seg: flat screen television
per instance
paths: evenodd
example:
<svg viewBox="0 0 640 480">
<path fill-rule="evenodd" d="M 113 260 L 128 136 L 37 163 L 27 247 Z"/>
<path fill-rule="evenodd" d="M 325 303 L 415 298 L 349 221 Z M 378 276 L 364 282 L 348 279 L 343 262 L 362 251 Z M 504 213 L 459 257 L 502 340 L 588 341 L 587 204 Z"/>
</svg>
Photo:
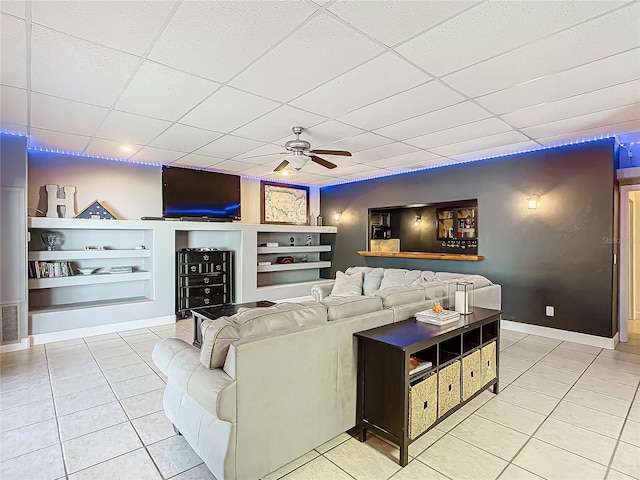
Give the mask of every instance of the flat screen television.
<svg viewBox="0 0 640 480">
<path fill-rule="evenodd" d="M 163 166 L 162 179 L 163 216 L 171 218 L 182 217 L 206 217 L 211 219 L 230 220 L 240 220 L 241 216 L 240 207 L 240 177 L 235 175 L 168 166 Z"/>
</svg>

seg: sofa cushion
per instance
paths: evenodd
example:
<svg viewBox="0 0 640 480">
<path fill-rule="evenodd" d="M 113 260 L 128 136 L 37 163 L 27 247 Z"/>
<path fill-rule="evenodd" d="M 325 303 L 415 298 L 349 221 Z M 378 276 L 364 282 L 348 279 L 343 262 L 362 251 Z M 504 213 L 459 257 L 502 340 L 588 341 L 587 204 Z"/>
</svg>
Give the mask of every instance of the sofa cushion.
<svg viewBox="0 0 640 480">
<path fill-rule="evenodd" d="M 380 285 L 380 289 L 395 286 L 409 285 L 420 277 L 422 272 L 418 270 L 394 269 L 385 269 L 383 278 Z"/>
<path fill-rule="evenodd" d="M 456 280 L 466 276 L 466 274 L 447 272 L 436 272 L 435 275 L 435 280 L 440 281 L 452 280 Z"/>
<path fill-rule="evenodd" d="M 422 280 L 424 282 L 429 282 L 434 281 L 436 280 L 436 276 L 435 272 L 431 271 L 422 271 L 418 280 Z"/>
<path fill-rule="evenodd" d="M 447 297 L 448 295 L 449 281 L 433 281 L 431 282 L 426 282 L 421 284 L 424 289 L 425 294 L 425 298 L 428 300 L 442 299 Z"/>
<path fill-rule="evenodd" d="M 293 329 L 325 322 L 327 318 L 326 308 L 316 302 L 302 302 L 297 304 L 291 303 L 282 303 L 269 307 L 262 307 L 244 310 L 230 317 L 221 317 L 215 320 L 207 320 L 201 323 L 202 332 L 201 363 L 208 368 L 218 368 L 223 366 L 228 352 L 229 345 L 239 339 L 249 337 L 264 335 L 271 332 Z"/>
<path fill-rule="evenodd" d="M 382 300 L 379 296 L 335 297 L 330 296 L 322 300 L 321 303 L 326 308 L 329 321 L 375 312 L 383 309 Z"/>
<path fill-rule="evenodd" d="M 422 287 L 415 285 L 409 285 L 405 286 L 394 286 L 378 290 L 375 295 L 381 298 L 383 303 L 383 306 L 388 308 L 391 307 L 424 301 L 425 299 L 425 293 Z"/>
<path fill-rule="evenodd" d="M 363 267 L 350 267 L 344 272 L 347 274 L 362 272 L 364 276 L 362 291 L 362 295 L 373 295 L 380 287 L 385 269 L 381 268 Z"/>
<path fill-rule="evenodd" d="M 493 285 L 491 281 L 485 277 L 480 275 L 467 275 L 456 281 L 462 281 L 469 282 L 473 283 L 475 289 L 477 289 L 488 286 Z"/>
<path fill-rule="evenodd" d="M 332 296 L 358 296 L 362 295 L 363 273 L 359 272 L 351 274 L 346 274 L 340 271 L 336 272 L 336 278 L 330 294 Z"/>
</svg>

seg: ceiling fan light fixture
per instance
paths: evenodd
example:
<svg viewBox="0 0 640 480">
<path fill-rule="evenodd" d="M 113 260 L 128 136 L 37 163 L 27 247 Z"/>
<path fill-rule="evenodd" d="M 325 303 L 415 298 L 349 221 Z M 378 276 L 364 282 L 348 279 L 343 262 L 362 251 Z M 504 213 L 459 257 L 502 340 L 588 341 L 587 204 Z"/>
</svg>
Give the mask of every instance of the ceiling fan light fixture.
<svg viewBox="0 0 640 480">
<path fill-rule="evenodd" d="M 305 166 L 311 158 L 303 153 L 292 153 L 294 154 L 287 155 L 284 160 L 288 161 L 290 167 L 296 170 L 299 170 Z"/>
</svg>

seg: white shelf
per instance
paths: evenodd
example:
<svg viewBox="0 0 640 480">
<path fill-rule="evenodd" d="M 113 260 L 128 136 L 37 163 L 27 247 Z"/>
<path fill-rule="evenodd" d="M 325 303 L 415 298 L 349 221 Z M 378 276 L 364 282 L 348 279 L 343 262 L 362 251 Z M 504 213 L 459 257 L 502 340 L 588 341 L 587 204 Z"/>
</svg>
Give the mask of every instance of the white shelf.
<svg viewBox="0 0 640 480">
<path fill-rule="evenodd" d="M 294 253 L 317 252 L 324 252 L 331 251 L 331 245 L 319 245 L 315 246 L 290 246 L 268 247 L 257 247 L 257 254 L 266 254 L 289 253 Z"/>
<path fill-rule="evenodd" d="M 36 278 L 32 278 L 28 280 L 28 285 L 30 290 L 35 289 L 50 288 L 83 285 L 109 283 L 126 282 L 132 281 L 147 280 L 151 279 L 151 272 L 142 271 L 142 272 L 123 273 L 119 274 L 99 273 L 88 275 L 77 275 L 66 277 Z"/>
<path fill-rule="evenodd" d="M 264 291 L 275 290 L 285 288 L 295 287 L 302 286 L 308 286 L 319 285 L 333 282 L 333 279 L 323 278 L 320 278 L 312 280 L 299 282 L 292 282 L 288 283 L 284 282 L 272 285 L 269 285 L 258 287 L 257 288 L 258 291 Z"/>
<path fill-rule="evenodd" d="M 45 251 L 30 251 L 27 258 L 31 261 L 70 261 L 82 259 L 96 259 L 119 258 L 147 258 L 151 257 L 151 250 L 146 249 L 144 250 L 119 250 L 67 250 Z"/>
<path fill-rule="evenodd" d="M 283 264 L 274 264 L 266 266 L 257 266 L 257 272 L 260 273 L 266 272 L 287 271 L 297 270 L 312 269 L 327 268 L 331 266 L 331 261 L 320 261 L 318 262 L 303 262 Z"/>
<path fill-rule="evenodd" d="M 128 298 L 122 298 L 106 300 L 81 302 L 41 307 L 37 307 L 29 310 L 29 315 L 38 314 L 51 314 L 69 311 L 70 310 L 120 305 L 148 302 L 152 302 L 152 300 L 146 297 L 130 297 Z"/>
</svg>

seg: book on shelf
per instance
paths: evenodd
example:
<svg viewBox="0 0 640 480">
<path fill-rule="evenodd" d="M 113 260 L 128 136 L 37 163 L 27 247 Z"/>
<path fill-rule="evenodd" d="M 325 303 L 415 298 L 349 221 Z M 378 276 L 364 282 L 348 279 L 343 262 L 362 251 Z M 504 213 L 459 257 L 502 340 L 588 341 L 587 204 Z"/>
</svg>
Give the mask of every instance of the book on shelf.
<svg viewBox="0 0 640 480">
<path fill-rule="evenodd" d="M 423 361 L 425 362 L 421 362 L 418 366 L 409 369 L 409 374 L 412 375 L 420 372 L 421 371 L 431 368 L 433 365 L 431 361 Z"/>
<path fill-rule="evenodd" d="M 28 261 L 28 274 L 29 278 L 49 278 L 73 276 L 74 274 L 70 262 L 55 262 L 33 261 Z"/>
<path fill-rule="evenodd" d="M 130 266 L 114 266 L 109 268 L 109 273 L 132 273 L 134 267 Z"/>
<path fill-rule="evenodd" d="M 271 265 L 271 261 L 259 261 L 258 264 L 258 266 L 267 266 Z"/>
<path fill-rule="evenodd" d="M 269 242 L 265 243 L 261 243 L 260 246 L 263 247 L 278 247 L 279 245 L 279 243 L 277 242 Z"/>
</svg>

